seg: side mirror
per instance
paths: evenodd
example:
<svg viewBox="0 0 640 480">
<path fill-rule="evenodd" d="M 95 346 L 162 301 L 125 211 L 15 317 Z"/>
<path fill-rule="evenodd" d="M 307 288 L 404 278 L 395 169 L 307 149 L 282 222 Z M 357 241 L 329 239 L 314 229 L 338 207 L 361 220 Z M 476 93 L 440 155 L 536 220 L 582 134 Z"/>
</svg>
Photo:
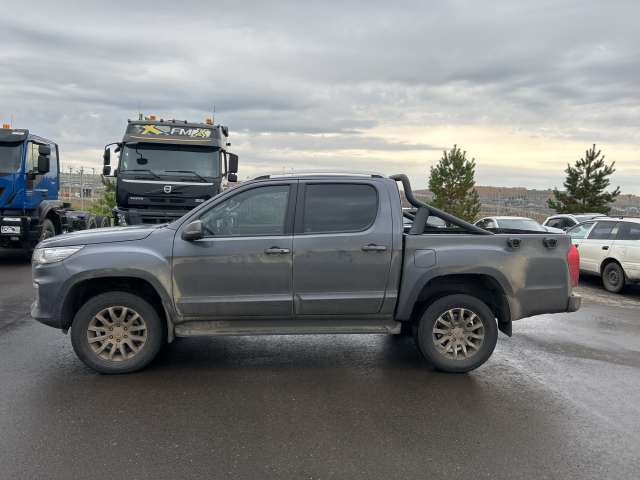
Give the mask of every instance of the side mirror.
<svg viewBox="0 0 640 480">
<path fill-rule="evenodd" d="M 237 173 L 238 171 L 238 157 L 237 155 L 232 153 L 228 153 L 228 173 Z"/>
<path fill-rule="evenodd" d="M 37 169 L 39 174 L 45 174 L 49 172 L 50 170 L 50 159 L 48 155 L 42 155 L 42 154 L 38 156 L 38 160 Z"/>
<path fill-rule="evenodd" d="M 51 149 L 50 145 L 42 144 L 40 145 L 39 146 L 39 155 L 44 156 L 49 156 L 51 153 Z"/>
<path fill-rule="evenodd" d="M 186 241 L 192 241 L 200 239 L 204 237 L 202 223 L 199 219 L 187 224 L 182 233 L 182 239 Z"/>
<path fill-rule="evenodd" d="M 104 166 L 106 166 L 110 165 L 110 150 L 107 146 L 107 148 L 105 148 L 103 155 L 103 162 Z"/>
<path fill-rule="evenodd" d="M 238 181 L 237 174 L 235 173 L 229 173 L 227 176 L 227 180 L 234 183 Z"/>
<path fill-rule="evenodd" d="M 111 172 L 111 167 L 110 165 L 107 165 L 103 166 L 103 175 L 105 176 L 109 176 Z"/>
</svg>

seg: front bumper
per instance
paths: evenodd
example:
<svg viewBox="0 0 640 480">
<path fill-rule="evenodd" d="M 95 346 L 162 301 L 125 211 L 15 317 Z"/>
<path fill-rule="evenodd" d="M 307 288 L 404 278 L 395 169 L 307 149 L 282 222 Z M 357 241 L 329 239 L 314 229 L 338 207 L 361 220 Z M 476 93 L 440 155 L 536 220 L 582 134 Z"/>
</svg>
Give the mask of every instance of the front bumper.
<svg viewBox="0 0 640 480">
<path fill-rule="evenodd" d="M 574 293 L 572 293 L 569 298 L 566 312 L 573 312 L 578 311 L 581 305 L 582 298 L 581 296 Z"/>
<path fill-rule="evenodd" d="M 190 209 L 178 210 L 142 209 L 128 208 L 130 209 L 115 209 L 114 214 L 115 218 L 119 225 L 122 224 L 119 217 L 124 217 L 127 225 L 152 224 L 160 224 L 173 222 L 190 211 Z"/>
<path fill-rule="evenodd" d="M 62 296 L 64 282 L 68 276 L 66 269 L 62 263 L 60 262 L 53 264 L 34 267 L 32 271 L 33 275 L 34 299 L 30 311 L 31 317 L 43 324 L 59 329 L 63 328 L 62 321 Z"/>
<path fill-rule="evenodd" d="M 0 246 L 7 247 L 13 246 L 22 247 L 24 243 L 28 242 L 35 232 L 32 232 L 32 222 L 30 217 L 7 215 L 0 215 Z"/>
</svg>

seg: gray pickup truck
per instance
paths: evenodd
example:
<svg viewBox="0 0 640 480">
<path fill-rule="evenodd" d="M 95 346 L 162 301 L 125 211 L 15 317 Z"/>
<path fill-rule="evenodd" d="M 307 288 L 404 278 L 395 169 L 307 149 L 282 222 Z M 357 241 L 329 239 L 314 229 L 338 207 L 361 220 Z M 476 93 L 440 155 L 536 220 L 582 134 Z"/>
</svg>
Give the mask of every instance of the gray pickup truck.
<svg viewBox="0 0 640 480">
<path fill-rule="evenodd" d="M 218 195 L 171 224 L 112 228 L 71 233 L 42 241 L 33 254 L 33 277 L 36 294 L 31 313 L 36 320 L 70 333 L 74 350 L 84 363 L 101 373 L 124 373 L 144 368 L 165 344 L 176 337 L 216 335 L 377 333 L 413 335 L 420 351 L 436 368 L 449 372 L 467 372 L 483 364 L 494 351 L 499 330 L 510 336 L 512 321 L 538 314 L 578 310 L 581 298 L 571 293 L 579 268 L 568 236 L 519 232 L 493 234 L 416 200 L 406 176 L 309 174 L 260 177 Z M 403 214 L 399 181 L 414 210 Z"/>
</svg>

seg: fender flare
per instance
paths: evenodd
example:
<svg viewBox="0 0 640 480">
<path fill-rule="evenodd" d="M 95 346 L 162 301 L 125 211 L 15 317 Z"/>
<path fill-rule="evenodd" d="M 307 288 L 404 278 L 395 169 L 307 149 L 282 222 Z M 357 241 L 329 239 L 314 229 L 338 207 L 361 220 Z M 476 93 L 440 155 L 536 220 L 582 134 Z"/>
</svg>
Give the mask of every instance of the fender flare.
<svg viewBox="0 0 640 480">
<path fill-rule="evenodd" d="M 98 278 L 128 278 L 146 281 L 159 297 L 165 314 L 167 333 L 167 339 L 169 343 L 173 341 L 174 336 L 173 331 L 174 324 L 173 320 L 177 314 L 170 295 L 161 283 L 149 273 L 142 270 L 132 269 L 106 269 L 101 271 L 82 272 L 72 277 L 66 281 L 61 290 L 61 297 L 63 300 L 60 304 L 58 313 L 61 323 L 64 322 L 64 309 L 67 304 L 68 297 L 71 291 L 77 286 L 84 281 Z M 70 325 L 65 322 L 61 327 L 66 331 Z"/>
<path fill-rule="evenodd" d="M 405 296 L 399 303 L 399 310 L 395 313 L 398 320 L 410 320 L 412 313 L 420 295 L 429 282 L 438 278 L 459 275 L 479 275 L 491 278 L 499 285 L 511 314 L 513 317 L 514 307 L 508 299 L 513 297 L 513 289 L 503 273 L 496 269 L 489 267 L 453 269 L 441 268 L 437 267 L 424 272 L 415 282 L 410 291 L 406 292 Z"/>
<path fill-rule="evenodd" d="M 38 206 L 38 211 L 37 209 L 39 223 L 42 223 L 45 218 L 47 218 L 52 211 L 56 211 L 54 222 L 56 229 L 56 234 L 62 233 L 62 221 L 59 214 L 56 210 L 64 208 L 63 202 L 58 200 L 43 200 Z"/>
</svg>

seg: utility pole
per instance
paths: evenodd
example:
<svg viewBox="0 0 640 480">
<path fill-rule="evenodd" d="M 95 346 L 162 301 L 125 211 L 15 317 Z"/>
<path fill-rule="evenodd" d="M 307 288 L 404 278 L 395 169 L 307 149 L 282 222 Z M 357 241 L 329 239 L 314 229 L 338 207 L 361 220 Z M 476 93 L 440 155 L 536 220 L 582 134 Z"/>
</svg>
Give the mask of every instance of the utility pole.
<svg viewBox="0 0 640 480">
<path fill-rule="evenodd" d="M 84 181 L 83 175 L 84 171 L 84 167 L 80 167 L 80 193 L 81 205 L 81 209 L 84 210 L 84 186 L 83 179 Z"/>
</svg>

